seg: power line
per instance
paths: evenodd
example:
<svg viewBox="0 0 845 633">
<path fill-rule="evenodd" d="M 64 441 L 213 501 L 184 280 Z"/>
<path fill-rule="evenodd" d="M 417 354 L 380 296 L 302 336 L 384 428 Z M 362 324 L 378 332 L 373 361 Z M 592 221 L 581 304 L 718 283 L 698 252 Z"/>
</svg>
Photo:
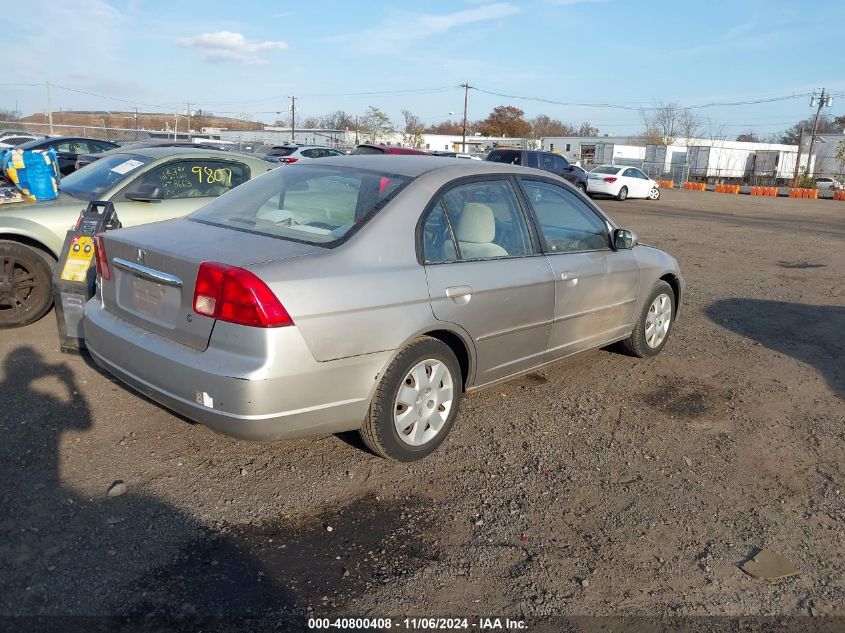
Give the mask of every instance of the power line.
<svg viewBox="0 0 845 633">
<path fill-rule="evenodd" d="M 626 110 L 631 111 L 650 111 L 659 110 L 661 106 L 633 106 L 622 103 L 570 102 L 559 101 L 541 97 L 509 94 L 486 90 L 475 86 L 474 90 L 486 94 L 510 99 L 531 101 L 569 107 L 583 107 Z M 686 110 L 716 107 L 732 107 L 784 101 L 808 96 L 812 93 L 794 93 L 789 95 L 764 99 L 727 102 L 713 102 L 686 106 L 679 103 L 678 108 Z"/>
</svg>

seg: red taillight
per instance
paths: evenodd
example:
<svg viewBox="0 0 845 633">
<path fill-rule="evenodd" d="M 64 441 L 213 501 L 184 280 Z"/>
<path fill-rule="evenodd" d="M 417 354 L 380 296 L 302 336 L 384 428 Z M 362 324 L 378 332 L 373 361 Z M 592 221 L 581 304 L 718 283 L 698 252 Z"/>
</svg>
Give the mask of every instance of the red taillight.
<svg viewBox="0 0 845 633">
<path fill-rule="evenodd" d="M 603 181 L 608 183 L 612 183 L 616 182 L 617 178 L 615 177 L 607 177 L 603 179 Z"/>
<path fill-rule="evenodd" d="M 95 250 L 96 274 L 104 280 L 111 280 L 111 275 L 104 243 L 103 233 L 99 233 L 95 238 Z"/>
<path fill-rule="evenodd" d="M 202 262 L 198 272 L 195 287 L 193 302 L 195 312 L 208 317 L 228 322 L 255 327 L 279 327 L 292 325 L 293 321 L 281 303 L 265 283 L 250 271 L 215 262 Z"/>
<path fill-rule="evenodd" d="M 298 161 L 298 158 L 292 157 L 280 157 L 279 159 L 280 163 L 285 164 L 292 164 Z"/>
</svg>

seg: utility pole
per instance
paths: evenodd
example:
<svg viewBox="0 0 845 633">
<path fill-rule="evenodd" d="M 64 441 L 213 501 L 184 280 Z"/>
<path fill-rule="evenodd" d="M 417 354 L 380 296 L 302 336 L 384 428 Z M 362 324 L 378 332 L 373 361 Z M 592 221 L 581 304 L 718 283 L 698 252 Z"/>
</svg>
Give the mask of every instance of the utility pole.
<svg viewBox="0 0 845 633">
<path fill-rule="evenodd" d="M 177 140 L 178 136 L 178 111 L 174 113 L 174 140 Z"/>
<path fill-rule="evenodd" d="M 135 121 L 136 141 L 139 140 L 138 116 L 138 108 L 136 107 L 134 108 L 135 114 L 134 113 Z"/>
<path fill-rule="evenodd" d="M 461 85 L 464 89 L 465 93 L 464 104 L 463 116 L 462 135 L 462 152 L 467 152 L 466 144 L 467 122 L 468 91 L 471 87 L 467 82 Z"/>
<path fill-rule="evenodd" d="M 812 108 L 815 104 L 816 99 L 818 99 L 818 104 L 813 126 L 808 153 L 807 166 L 806 172 L 808 175 L 812 166 L 812 157 L 820 115 L 823 107 L 831 107 L 832 103 L 832 97 L 826 92 L 825 88 L 822 88 L 820 96 L 816 97 L 815 91 L 811 98 L 810 105 Z"/>
<path fill-rule="evenodd" d="M 355 118 L 355 145 L 357 146 L 359 143 L 359 138 L 358 134 L 359 132 L 358 115 L 356 115 Z"/>
<path fill-rule="evenodd" d="M 53 129 L 52 107 L 51 102 L 50 87 L 50 83 L 48 80 L 46 84 L 47 108 L 48 112 L 49 134 L 52 135 L 54 130 Z"/>
<path fill-rule="evenodd" d="M 291 95 L 291 108 L 290 106 L 291 114 L 291 143 L 295 145 L 295 127 L 296 105 L 296 97 Z"/>
<path fill-rule="evenodd" d="M 800 165 L 800 161 L 802 152 L 805 130 L 802 128 L 800 132 L 798 144 L 798 149 L 794 171 L 793 181 L 792 186 L 797 188 L 799 175 Z"/>
<path fill-rule="evenodd" d="M 191 136 L 191 115 L 190 102 L 186 102 L 187 108 L 187 127 L 188 139 L 190 142 Z"/>
</svg>

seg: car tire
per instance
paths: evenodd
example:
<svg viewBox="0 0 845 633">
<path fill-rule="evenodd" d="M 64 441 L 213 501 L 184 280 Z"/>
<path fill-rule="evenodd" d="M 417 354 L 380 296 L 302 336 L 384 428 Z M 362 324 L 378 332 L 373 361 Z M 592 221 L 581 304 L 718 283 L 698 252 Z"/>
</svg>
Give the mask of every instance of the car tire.
<svg viewBox="0 0 845 633">
<path fill-rule="evenodd" d="M 617 201 L 623 201 L 627 199 L 628 195 L 628 191 L 627 187 L 623 186 L 619 191 L 616 196 Z"/>
<path fill-rule="evenodd" d="M 676 298 L 670 285 L 662 280 L 655 285 L 644 306 L 630 337 L 622 341 L 622 348 L 629 354 L 640 358 L 656 356 L 665 345 L 674 323 L 675 307 Z"/>
<path fill-rule="evenodd" d="M 580 182 L 576 184 L 576 187 L 581 193 L 586 195 L 587 192 L 585 184 Z"/>
<path fill-rule="evenodd" d="M 0 328 L 12 328 L 24 326 L 37 321 L 48 312 L 53 303 L 51 267 L 41 253 L 25 245 L 9 241 L 0 241 Z"/>
<path fill-rule="evenodd" d="M 651 200 L 659 200 L 660 198 L 660 192 L 659 188 L 655 187 L 649 192 L 648 199 Z"/>
<path fill-rule="evenodd" d="M 420 459 L 430 454 L 445 440 L 453 425 L 460 404 L 463 383 L 460 366 L 455 355 L 447 345 L 438 339 L 423 336 L 413 341 L 396 356 L 385 371 L 377 387 L 367 416 L 359 432 L 364 443 L 374 454 L 397 461 L 408 462 Z M 429 382 L 433 375 L 438 384 Z"/>
</svg>

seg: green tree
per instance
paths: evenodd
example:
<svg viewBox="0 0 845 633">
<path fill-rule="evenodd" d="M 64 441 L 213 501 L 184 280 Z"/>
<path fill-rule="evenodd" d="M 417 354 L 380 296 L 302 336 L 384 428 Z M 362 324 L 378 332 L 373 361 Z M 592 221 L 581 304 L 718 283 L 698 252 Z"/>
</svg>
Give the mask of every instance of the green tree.
<svg viewBox="0 0 845 633">
<path fill-rule="evenodd" d="M 378 108 L 373 106 L 369 106 L 366 114 L 360 120 L 359 128 L 362 133 L 369 138 L 369 142 L 376 142 L 383 139 L 393 131 L 393 125 L 388 115 Z"/>
<path fill-rule="evenodd" d="M 487 136 L 503 136 L 521 138 L 529 137 L 532 132 L 532 126 L 524 117 L 524 111 L 516 107 L 503 105 L 495 107 L 486 120 L 481 122 L 480 132 Z"/>
</svg>

